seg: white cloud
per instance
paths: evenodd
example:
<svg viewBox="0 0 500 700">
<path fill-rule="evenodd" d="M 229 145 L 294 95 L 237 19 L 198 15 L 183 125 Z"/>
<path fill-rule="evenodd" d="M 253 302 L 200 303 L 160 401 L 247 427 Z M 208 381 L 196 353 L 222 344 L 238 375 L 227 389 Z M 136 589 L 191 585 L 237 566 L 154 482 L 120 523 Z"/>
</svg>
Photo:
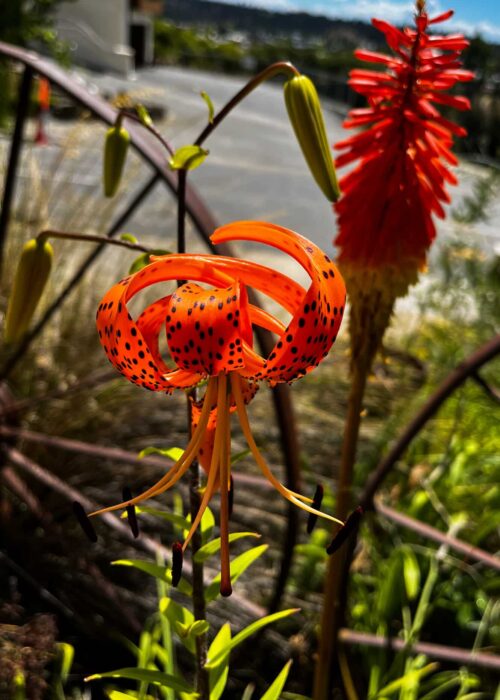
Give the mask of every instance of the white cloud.
<svg viewBox="0 0 500 700">
<path fill-rule="evenodd" d="M 397 24 L 411 22 L 414 12 L 414 2 L 410 1 L 384 0 L 334 0 L 330 2 L 323 0 L 305 2 L 304 0 L 221 0 L 229 4 L 237 4 L 287 12 L 306 11 L 312 14 L 323 15 L 334 18 L 360 20 L 369 22 L 372 17 L 382 18 Z M 488 40 L 496 42 L 500 42 L 500 26 L 487 21 L 470 22 L 453 18 L 442 27 L 446 32 L 453 31 L 462 32 L 470 36 L 478 33 Z M 437 14 L 442 11 L 439 0 L 429 0 L 428 5 L 431 14 Z"/>
</svg>

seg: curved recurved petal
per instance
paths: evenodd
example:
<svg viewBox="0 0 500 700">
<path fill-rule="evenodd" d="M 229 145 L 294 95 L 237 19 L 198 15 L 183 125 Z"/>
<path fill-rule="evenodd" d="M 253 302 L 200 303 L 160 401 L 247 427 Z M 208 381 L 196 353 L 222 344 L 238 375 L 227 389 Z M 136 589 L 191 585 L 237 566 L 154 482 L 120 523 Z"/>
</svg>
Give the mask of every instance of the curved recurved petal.
<svg viewBox="0 0 500 700">
<path fill-rule="evenodd" d="M 163 257 L 144 268 L 140 272 L 126 278 L 112 287 L 103 298 L 98 308 L 96 321 L 101 343 L 110 361 L 129 381 L 152 391 L 171 391 L 175 388 L 194 386 L 203 376 L 197 372 L 189 372 L 174 370 L 170 372 L 164 363 L 158 364 L 158 346 L 156 341 L 150 346 L 137 322 L 131 317 L 126 304 L 136 293 L 153 284 L 180 278 L 197 280 L 227 286 L 232 280 L 225 272 L 214 270 L 205 256 L 173 255 Z M 153 336 L 152 326 L 148 327 L 143 318 L 140 325 L 146 328 L 146 334 L 150 343 Z M 155 312 L 157 324 L 160 316 L 160 310 L 157 306 Z"/>
<path fill-rule="evenodd" d="M 166 317 L 168 313 L 168 306 L 172 295 L 168 295 L 154 302 L 145 309 L 137 319 L 137 326 L 143 337 L 146 344 L 151 352 L 153 360 L 161 371 L 167 374 L 170 370 L 161 356 L 159 349 L 159 334 L 166 321 Z"/>
<path fill-rule="evenodd" d="M 212 235 L 212 242 L 217 243 L 233 240 L 244 240 L 255 241 L 270 245 L 292 256 L 308 273 L 311 278 L 311 285 L 301 304 L 297 308 L 291 321 L 269 355 L 266 368 L 261 372 L 256 373 L 255 378 L 269 380 L 271 384 L 284 381 L 290 381 L 306 373 L 319 364 L 328 352 L 337 335 L 342 318 L 345 302 L 345 285 L 339 272 L 328 256 L 312 243 L 300 235 L 279 226 L 262 222 L 243 221 L 221 227 Z"/>
<path fill-rule="evenodd" d="M 299 283 L 274 269 L 253 262 L 222 256 L 214 255 L 211 259 L 215 268 L 238 279 L 246 285 L 252 287 L 268 296 L 286 309 L 292 315 L 304 298 L 306 291 Z"/>
<path fill-rule="evenodd" d="M 103 298 L 98 308 L 96 321 L 101 343 L 111 363 L 131 382 L 153 391 L 170 391 L 174 388 L 166 383 L 163 376 L 168 369 L 163 365 L 158 365 L 139 328 L 128 312 L 125 302 L 127 287 L 122 281 L 110 289 Z"/>
</svg>

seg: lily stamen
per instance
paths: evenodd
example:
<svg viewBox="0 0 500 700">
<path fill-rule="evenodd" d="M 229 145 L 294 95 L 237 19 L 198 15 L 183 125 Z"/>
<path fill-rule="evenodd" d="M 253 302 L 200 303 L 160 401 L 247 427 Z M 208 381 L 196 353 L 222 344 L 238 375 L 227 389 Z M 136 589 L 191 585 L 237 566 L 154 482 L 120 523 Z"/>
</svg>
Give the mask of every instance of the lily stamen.
<svg viewBox="0 0 500 700">
<path fill-rule="evenodd" d="M 246 410 L 241 393 L 239 378 L 232 376 L 232 381 L 233 393 L 236 403 L 239 421 L 246 440 L 251 451 L 258 465 L 261 469 L 264 475 L 279 492 L 285 498 L 307 512 L 344 526 L 344 521 L 322 512 L 308 505 L 306 501 L 312 501 L 306 497 L 296 494 L 283 485 L 272 473 L 264 458 L 262 456 L 256 444 L 251 431 Z"/>
<path fill-rule="evenodd" d="M 104 513 L 123 509 L 131 505 L 136 505 L 145 500 L 161 494 L 175 484 L 187 471 L 196 457 L 202 440 L 204 435 L 210 412 L 211 400 L 215 395 L 217 386 L 217 382 L 216 378 L 211 378 L 208 385 L 204 403 L 204 410 L 201 415 L 199 424 L 193 434 L 190 441 L 183 454 L 173 467 L 152 487 L 140 495 L 129 500 L 90 513 L 89 517 L 100 515 Z"/>
</svg>

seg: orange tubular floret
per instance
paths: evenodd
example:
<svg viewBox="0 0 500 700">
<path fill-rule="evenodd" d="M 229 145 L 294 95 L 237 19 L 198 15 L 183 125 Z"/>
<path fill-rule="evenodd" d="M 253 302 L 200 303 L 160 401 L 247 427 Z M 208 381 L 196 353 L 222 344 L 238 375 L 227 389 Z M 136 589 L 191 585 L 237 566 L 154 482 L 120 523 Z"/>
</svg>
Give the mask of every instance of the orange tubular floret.
<svg viewBox="0 0 500 700">
<path fill-rule="evenodd" d="M 373 25 L 384 34 L 388 45 L 399 58 L 362 50 L 354 52 L 358 58 L 369 63 L 385 63 L 385 72 L 373 77 L 370 72 L 358 69 L 352 70 L 350 83 L 354 90 L 367 98 L 369 107 L 351 111 L 345 128 L 358 127 L 367 124 L 368 128 L 337 145 L 342 154 L 336 159 L 339 167 L 357 161 L 357 166 L 341 179 L 340 184 L 344 197 L 335 205 L 339 222 L 339 232 L 335 242 L 341 250 L 339 260 L 353 274 L 360 274 L 360 288 L 367 269 L 390 269 L 403 272 L 411 267 L 423 265 L 435 234 L 432 213 L 442 212 L 441 203 L 449 201 L 445 183 L 454 184 L 455 180 L 444 161 L 454 164 L 455 160 L 449 150 L 453 136 L 465 136 L 465 130 L 441 116 L 438 107 L 444 105 L 462 110 L 470 108 L 465 97 L 444 94 L 458 82 L 470 80 L 472 75 L 469 71 L 457 70 L 459 53 L 469 44 L 461 35 L 429 36 L 429 25 L 447 20 L 453 13 L 445 12 L 431 20 L 423 10 L 415 18 L 416 27 L 402 32 L 387 22 L 373 19 Z M 420 149 L 418 158 L 412 155 L 423 142 L 431 144 L 432 150 Z M 382 140 L 379 131 L 381 119 L 384 125 Z M 432 191 L 434 200 L 430 208 L 429 187 Z"/>
</svg>

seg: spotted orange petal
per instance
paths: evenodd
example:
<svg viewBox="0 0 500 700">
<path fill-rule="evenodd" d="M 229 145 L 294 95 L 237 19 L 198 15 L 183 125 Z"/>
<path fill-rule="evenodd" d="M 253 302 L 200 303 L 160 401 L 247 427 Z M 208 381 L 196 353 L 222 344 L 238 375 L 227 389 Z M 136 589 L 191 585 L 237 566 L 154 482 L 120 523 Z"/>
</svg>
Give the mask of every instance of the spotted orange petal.
<svg viewBox="0 0 500 700">
<path fill-rule="evenodd" d="M 199 285 L 188 283 L 183 285 L 172 296 L 168 309 L 167 337 L 171 354 L 177 365 L 183 369 L 213 375 L 229 371 L 238 370 L 244 368 L 243 342 L 251 344 L 251 329 L 246 288 L 237 282 L 224 289 L 203 289 Z"/>
<path fill-rule="evenodd" d="M 165 322 L 169 322 L 168 307 L 160 303 L 153 305 L 150 324 L 145 315 L 136 323 L 131 316 L 127 308 L 127 302 L 138 292 L 152 284 L 184 278 L 204 281 L 207 277 L 221 286 L 225 286 L 232 281 L 227 274 L 214 270 L 204 256 L 170 255 L 152 263 L 136 274 L 128 277 L 112 287 L 106 294 L 98 308 L 96 321 L 101 343 L 110 361 L 128 380 L 149 390 L 170 392 L 176 388 L 185 388 L 196 385 L 204 376 L 200 373 L 178 369 L 169 370 L 159 356 L 156 331 L 161 325 L 162 313 L 165 308 Z"/>
<path fill-rule="evenodd" d="M 272 384 L 292 380 L 303 375 L 315 367 L 326 356 L 337 335 L 343 315 L 345 303 L 345 286 L 340 274 L 330 258 L 311 242 L 300 235 L 279 226 L 263 222 L 244 221 L 227 225 L 216 230 L 212 237 L 214 243 L 236 240 L 257 241 L 274 247 L 290 255 L 308 272 L 312 282 L 305 296 L 296 307 L 294 316 L 269 355 L 266 368 L 260 373 L 255 374 L 255 379 L 266 379 Z"/>
</svg>

